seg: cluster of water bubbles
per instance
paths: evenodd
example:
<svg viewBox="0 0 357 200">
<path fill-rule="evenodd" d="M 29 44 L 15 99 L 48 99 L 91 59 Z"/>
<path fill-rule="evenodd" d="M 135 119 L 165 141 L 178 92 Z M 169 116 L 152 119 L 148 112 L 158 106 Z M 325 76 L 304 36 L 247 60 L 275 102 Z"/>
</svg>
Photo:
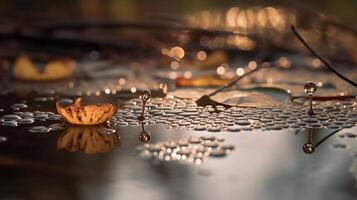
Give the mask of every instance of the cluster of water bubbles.
<svg viewBox="0 0 357 200">
<path fill-rule="evenodd" d="M 0 124 L 3 126 L 12 127 L 16 127 L 20 125 L 25 125 L 32 124 L 36 122 L 61 121 L 62 117 L 61 116 L 52 112 L 32 111 L 34 112 L 26 111 L 16 111 L 24 108 L 28 108 L 26 104 L 20 103 L 22 104 L 14 104 L 10 107 L 15 111 L 11 114 L 3 115 L 0 119 Z M 48 126 L 34 126 L 30 128 L 29 129 L 30 132 L 48 132 L 52 130 L 59 130 L 64 128 L 64 125 L 57 123 L 55 123 Z"/>
<path fill-rule="evenodd" d="M 162 124 L 169 129 L 189 129 L 199 131 L 207 131 L 214 132 L 227 131 L 231 132 L 246 131 L 251 131 L 255 129 L 268 130 L 278 130 L 290 128 L 294 129 L 313 128 L 317 129 L 322 128 L 334 129 L 351 128 L 355 126 L 357 122 L 357 103 L 351 101 L 345 102 L 322 103 L 314 106 L 315 115 L 307 115 L 308 109 L 300 105 L 287 105 L 276 107 L 268 107 L 246 108 L 235 107 L 227 108 L 220 106 L 213 107 L 209 106 L 202 107 L 197 105 L 193 100 L 173 98 L 153 98 L 150 102 L 146 104 L 145 118 L 144 123 L 149 124 Z M 117 126 L 121 127 L 128 126 L 139 126 L 139 118 L 142 108 L 141 99 L 134 99 L 125 103 L 108 123 L 111 126 Z"/>
<path fill-rule="evenodd" d="M 152 144 L 145 144 L 137 147 L 137 151 L 139 152 L 140 156 L 144 158 L 160 160 L 165 161 L 179 161 L 191 163 L 200 164 L 205 160 L 209 158 L 215 158 L 224 157 L 236 148 L 232 145 L 227 145 L 223 144 L 224 140 L 223 138 L 217 138 L 213 136 L 202 136 L 200 137 L 192 137 L 188 139 L 184 139 L 176 141 L 171 141 L 159 142 Z"/>
<path fill-rule="evenodd" d="M 170 129 L 186 129 L 200 131 L 218 132 L 225 131 L 231 132 L 246 131 L 251 131 L 255 129 L 268 130 L 278 130 L 290 128 L 294 129 L 313 128 L 323 128 L 334 129 L 351 128 L 355 126 L 357 122 L 357 103 L 352 101 L 344 102 L 322 103 L 314 106 L 314 111 L 317 115 L 308 115 L 307 110 L 304 106 L 292 105 L 287 105 L 275 107 L 242 108 L 238 107 L 226 108 L 222 106 L 204 106 L 206 107 L 198 106 L 192 99 L 181 99 L 170 97 L 164 98 L 154 98 L 145 105 L 144 120 L 145 125 L 161 124 Z M 0 119 L 1 126 L 15 127 L 20 125 L 31 124 L 36 122 L 57 121 L 62 120 L 61 116 L 52 112 L 32 111 L 17 111 L 28 107 L 23 103 L 16 103 L 10 107 L 15 111 L 11 114 L 3 115 Z M 140 126 L 139 116 L 142 114 L 142 99 L 134 99 L 125 103 L 108 123 L 110 127 Z M 50 127 L 42 126 L 37 126 L 30 128 L 30 132 L 47 132 L 64 128 L 59 124 L 55 124 Z"/>
</svg>

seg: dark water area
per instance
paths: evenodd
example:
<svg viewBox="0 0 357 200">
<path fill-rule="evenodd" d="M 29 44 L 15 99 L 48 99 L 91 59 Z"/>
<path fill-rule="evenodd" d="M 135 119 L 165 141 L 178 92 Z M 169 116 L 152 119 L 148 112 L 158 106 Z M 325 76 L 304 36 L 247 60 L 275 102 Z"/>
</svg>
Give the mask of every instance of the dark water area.
<svg viewBox="0 0 357 200">
<path fill-rule="evenodd" d="M 37 121 L 32 124 L 20 125 L 16 127 L 1 127 L 1 136 L 8 139 L 0 143 L 1 194 L 3 199 L 135 199 L 139 198 L 160 199 L 200 199 L 215 198 L 236 199 L 237 195 L 245 199 L 300 199 L 302 193 L 305 199 L 353 199 L 356 195 L 356 138 L 346 136 L 356 134 L 356 128 L 338 130 L 320 129 L 311 129 L 259 130 L 232 132 L 224 131 L 217 133 L 179 129 L 166 129 L 163 124 L 147 125 L 143 129 L 152 136 L 150 142 L 145 144 L 138 138 L 143 130 L 141 126 L 115 127 L 116 132 L 104 133 L 100 131 L 100 126 L 75 126 L 66 124 L 62 121 L 54 121 L 64 125 L 65 129 L 46 132 L 29 132 L 29 128 L 35 126 L 48 126 L 52 121 L 41 122 Z M 203 156 L 201 160 L 186 158 L 182 155 L 195 155 L 197 159 L 197 149 L 171 153 L 167 150 L 180 146 L 195 145 L 201 141 L 215 148 L 213 142 L 231 149 L 223 155 L 211 148 L 212 156 Z M 114 136 L 115 141 L 107 138 L 105 143 L 93 138 L 81 147 L 73 141 L 59 149 L 60 140 L 69 135 L 80 140 L 86 137 L 90 138 L 101 134 Z M 55 112 L 53 102 L 34 103 L 30 97 L 26 102 L 30 111 L 37 110 Z M 1 116 L 11 113 L 11 102 L 21 101 L 14 95 L 8 95 L 1 101 L 2 109 Z M 313 154 L 305 154 L 303 147 L 307 142 L 315 146 Z M 85 145 L 95 145 L 99 143 L 104 144 L 105 148 L 95 147 L 90 152 Z M 170 157 L 161 157 L 154 152 L 164 151 Z"/>
</svg>

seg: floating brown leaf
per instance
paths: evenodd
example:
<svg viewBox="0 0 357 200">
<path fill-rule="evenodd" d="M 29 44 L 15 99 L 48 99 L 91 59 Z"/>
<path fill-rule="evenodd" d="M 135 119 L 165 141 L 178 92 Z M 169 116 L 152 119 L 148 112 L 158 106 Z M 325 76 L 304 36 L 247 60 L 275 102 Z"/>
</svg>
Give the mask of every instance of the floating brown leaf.
<svg viewBox="0 0 357 200">
<path fill-rule="evenodd" d="M 73 104 L 69 105 L 62 105 L 61 100 L 56 103 L 56 107 L 59 114 L 63 116 L 66 121 L 72 124 L 83 125 L 90 125 L 101 124 L 105 122 L 111 118 L 115 113 L 117 110 L 117 106 L 111 103 L 108 103 L 96 105 L 82 105 L 81 102 L 81 98 L 77 98 Z"/>
</svg>

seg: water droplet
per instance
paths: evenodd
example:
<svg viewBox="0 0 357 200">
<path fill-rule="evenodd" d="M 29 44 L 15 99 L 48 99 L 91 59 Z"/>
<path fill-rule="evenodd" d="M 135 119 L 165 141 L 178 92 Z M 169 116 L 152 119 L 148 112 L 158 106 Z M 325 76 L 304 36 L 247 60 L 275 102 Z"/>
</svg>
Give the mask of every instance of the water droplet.
<svg viewBox="0 0 357 200">
<path fill-rule="evenodd" d="M 46 133 L 50 131 L 50 129 L 44 126 L 33 126 L 35 127 L 31 127 L 29 130 L 30 132 L 35 133 Z"/>
<path fill-rule="evenodd" d="M 202 131 L 206 130 L 206 126 L 198 125 L 194 127 L 194 130 L 198 131 Z"/>
<path fill-rule="evenodd" d="M 179 155 L 184 155 L 188 157 L 191 153 L 192 152 L 188 150 L 190 149 L 181 149 L 175 153 Z"/>
<path fill-rule="evenodd" d="M 52 114 L 48 116 L 47 120 L 58 121 L 56 120 L 61 120 L 62 119 L 61 115 L 56 114 Z"/>
<path fill-rule="evenodd" d="M 199 112 L 184 112 L 180 113 L 180 115 L 185 117 L 192 116 L 198 116 L 199 114 Z"/>
<path fill-rule="evenodd" d="M 221 131 L 221 127 L 219 126 L 215 127 L 209 127 L 207 130 L 211 132 L 217 132 Z"/>
<path fill-rule="evenodd" d="M 151 140 L 151 136 L 148 132 L 144 131 L 142 131 L 139 135 L 140 142 L 141 141 L 145 143 L 149 142 Z"/>
<path fill-rule="evenodd" d="M 13 120 L 7 120 L 9 121 L 4 121 L 0 124 L 3 126 L 15 127 L 19 125 L 18 124 L 17 121 Z"/>
<path fill-rule="evenodd" d="M 246 126 L 252 124 L 247 120 L 237 120 L 239 121 L 235 121 L 235 123 L 242 126 Z"/>
<path fill-rule="evenodd" d="M 254 129 L 250 127 L 242 127 L 242 130 L 247 131 L 252 131 Z"/>
<path fill-rule="evenodd" d="M 173 114 L 173 115 L 182 113 L 182 110 L 178 109 L 172 109 L 174 110 L 170 110 L 164 111 L 168 114 Z"/>
<path fill-rule="evenodd" d="M 220 145 L 216 142 L 204 142 L 203 145 L 207 148 L 212 148 L 210 149 L 216 148 Z"/>
<path fill-rule="evenodd" d="M 217 140 L 216 139 L 216 137 L 214 136 L 201 136 L 201 139 L 206 142 L 207 140 L 209 142 Z"/>
<path fill-rule="evenodd" d="M 235 146 L 233 145 L 222 145 L 220 148 L 226 151 L 233 151 L 235 148 Z"/>
<path fill-rule="evenodd" d="M 127 122 L 119 122 L 118 125 L 123 127 L 124 126 L 128 126 L 130 124 Z"/>
<path fill-rule="evenodd" d="M 54 130 L 54 131 L 63 129 L 66 127 L 61 124 L 52 124 L 50 125 L 49 126 L 50 130 Z"/>
<path fill-rule="evenodd" d="M 317 89 L 317 84 L 314 82 L 310 81 L 308 82 L 304 85 L 304 89 L 305 93 L 311 95 L 315 93 Z"/>
<path fill-rule="evenodd" d="M 17 121 L 21 119 L 21 117 L 17 115 L 9 114 L 10 115 L 5 115 L 1 118 L 5 120 L 3 121 L 11 121 L 9 120 Z"/>
<path fill-rule="evenodd" d="M 201 138 L 197 137 L 190 137 L 188 141 L 193 144 L 196 144 L 201 143 Z"/>
<path fill-rule="evenodd" d="M 144 102 L 146 102 L 150 100 L 151 98 L 151 91 L 147 89 L 145 89 L 140 93 L 142 94 L 138 97 Z"/>
<path fill-rule="evenodd" d="M 38 115 L 34 117 L 36 119 L 34 120 L 41 121 L 45 121 L 49 118 L 48 117 L 47 115 Z"/>
<path fill-rule="evenodd" d="M 177 148 L 178 147 L 176 143 L 171 141 L 172 142 L 166 142 L 163 144 L 166 149 L 172 149 L 170 150 Z"/>
<path fill-rule="evenodd" d="M 227 130 L 231 132 L 236 132 L 240 131 L 240 128 L 237 126 L 231 126 L 227 127 Z"/>
<path fill-rule="evenodd" d="M 187 121 L 180 121 L 178 124 L 181 126 L 186 126 L 191 125 L 191 123 Z"/>
<path fill-rule="evenodd" d="M 265 123 L 269 123 L 273 121 L 272 119 L 268 119 L 264 118 L 259 120 L 261 121 L 259 122 Z"/>
<path fill-rule="evenodd" d="M 321 117 L 321 116 L 317 118 L 319 121 L 326 121 L 330 119 L 327 117 Z"/>
<path fill-rule="evenodd" d="M 225 157 L 227 155 L 225 150 L 221 149 L 212 149 L 214 150 L 210 151 L 209 156 L 212 157 Z"/>
<path fill-rule="evenodd" d="M 35 122 L 34 118 L 23 118 L 25 119 L 20 119 L 18 122 L 18 124 L 30 124 Z"/>
<path fill-rule="evenodd" d="M 27 118 L 33 118 L 34 116 L 34 114 L 30 112 L 16 112 L 15 114 L 19 115 L 20 117 L 24 119 Z"/>
<path fill-rule="evenodd" d="M 315 146 L 314 145 L 310 143 L 307 143 L 303 145 L 303 151 L 307 154 L 311 154 L 315 152 Z"/>
<path fill-rule="evenodd" d="M 309 123 L 320 123 L 318 122 L 320 121 L 315 118 L 303 118 L 302 121 Z"/>
<path fill-rule="evenodd" d="M 186 112 L 198 112 L 198 109 L 194 108 L 184 108 L 183 111 Z"/>
<path fill-rule="evenodd" d="M 139 122 L 134 121 L 130 121 L 129 124 L 129 125 L 134 126 L 139 126 Z"/>
</svg>

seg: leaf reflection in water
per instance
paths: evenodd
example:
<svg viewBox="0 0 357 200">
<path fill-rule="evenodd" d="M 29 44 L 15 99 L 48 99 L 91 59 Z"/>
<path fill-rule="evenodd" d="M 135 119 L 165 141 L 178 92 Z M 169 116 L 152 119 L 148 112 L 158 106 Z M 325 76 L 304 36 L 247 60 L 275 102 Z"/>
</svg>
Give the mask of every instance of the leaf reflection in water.
<svg viewBox="0 0 357 200">
<path fill-rule="evenodd" d="M 71 152 L 83 151 L 87 154 L 105 153 L 109 152 L 119 145 L 120 141 L 120 137 L 112 131 L 105 133 L 99 130 L 102 128 L 98 126 L 70 126 L 62 135 L 58 137 L 57 142 L 57 149 L 65 149 Z"/>
</svg>

